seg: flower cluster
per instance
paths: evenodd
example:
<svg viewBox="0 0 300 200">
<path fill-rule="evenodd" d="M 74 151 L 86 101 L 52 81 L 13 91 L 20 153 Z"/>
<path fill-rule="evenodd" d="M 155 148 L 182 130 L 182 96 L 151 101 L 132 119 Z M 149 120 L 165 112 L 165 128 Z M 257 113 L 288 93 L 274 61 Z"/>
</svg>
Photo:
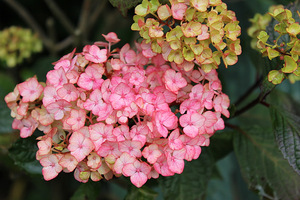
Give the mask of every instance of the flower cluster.
<svg viewBox="0 0 300 200">
<path fill-rule="evenodd" d="M 217 69 L 221 62 L 221 58 L 226 66 L 235 64 L 238 60 L 237 55 L 241 54 L 240 40 L 238 38 L 241 32 L 241 29 L 236 18 L 235 13 L 227 9 L 227 5 L 220 0 L 170 0 L 170 5 L 161 5 L 158 0 L 143 0 L 142 4 L 138 5 L 135 9 L 134 23 L 131 30 L 137 30 L 143 39 L 142 48 L 149 49 L 147 53 L 150 55 L 161 53 L 166 61 L 173 62 L 177 64 L 196 62 L 206 73 L 213 69 Z"/>
<path fill-rule="evenodd" d="M 261 31 L 265 31 L 272 19 L 271 15 L 268 13 L 275 11 L 273 10 L 280 7 L 284 7 L 281 5 L 274 5 L 269 8 L 269 12 L 262 15 L 263 14 L 258 13 L 257 12 L 251 20 L 250 18 L 251 25 L 248 29 L 247 31 L 248 35 L 252 38 L 251 43 L 251 48 L 256 49 L 254 50 L 259 50 L 257 47 L 257 41 L 258 41 L 257 37 Z"/>
<path fill-rule="evenodd" d="M 90 179 L 97 181 L 123 175 L 129 177 L 134 186 L 141 187 L 149 178 L 156 178 L 160 175 L 169 176 L 182 173 L 184 166 L 184 160 L 190 161 L 198 158 L 201 152 L 201 146 L 209 146 L 209 139 L 216 130 L 224 129 L 224 122 L 220 115 L 228 116 L 229 97 L 222 92 L 222 86 L 215 70 L 206 73 L 200 69 L 190 66 L 188 71 L 184 71 L 184 66 L 174 63 L 166 62 L 160 53 L 149 57 L 144 56 L 145 52 L 140 44 L 136 44 L 136 50 L 131 49 L 127 43 L 119 50 L 111 50 L 111 45 L 119 41 L 115 33 L 110 33 L 104 36 L 107 42 L 96 42 L 92 45 L 86 45 L 81 53 L 70 52 L 55 63 L 54 69 L 48 72 L 46 83 L 39 83 L 35 76 L 16 86 L 15 90 L 6 96 L 5 100 L 14 118 L 13 128 L 19 129 L 21 138 L 30 137 L 37 128 L 45 134 L 38 137 L 38 150 L 36 156 L 43 167 L 43 174 L 45 181 L 55 178 L 61 171 L 70 172 L 74 171 L 75 178 L 79 181 L 86 182 Z"/>
<path fill-rule="evenodd" d="M 30 57 L 32 53 L 39 52 L 42 50 L 42 44 L 41 40 L 36 36 L 38 35 L 34 35 L 30 29 L 26 29 L 19 27 L 17 27 L 13 26 L 8 28 L 1 31 L 0 32 L 0 60 L 4 61 L 6 66 L 10 67 L 14 67 L 18 64 L 22 63 L 25 59 Z"/>
<path fill-rule="evenodd" d="M 261 52 L 263 56 L 267 56 L 270 60 L 277 59 L 278 63 L 282 63 L 282 67 L 276 68 L 269 72 L 268 76 L 268 80 L 274 84 L 280 84 L 286 77 L 293 83 L 298 80 L 300 80 L 299 56 L 300 54 L 300 41 L 299 37 L 300 29 L 299 20 L 300 14 L 298 10 L 300 5 L 299 3 L 295 3 L 294 7 L 298 9 L 293 13 L 289 8 L 285 8 L 281 5 L 272 8 L 268 14 L 271 16 L 273 21 L 270 22 L 268 26 L 257 35 L 257 47 Z"/>
</svg>

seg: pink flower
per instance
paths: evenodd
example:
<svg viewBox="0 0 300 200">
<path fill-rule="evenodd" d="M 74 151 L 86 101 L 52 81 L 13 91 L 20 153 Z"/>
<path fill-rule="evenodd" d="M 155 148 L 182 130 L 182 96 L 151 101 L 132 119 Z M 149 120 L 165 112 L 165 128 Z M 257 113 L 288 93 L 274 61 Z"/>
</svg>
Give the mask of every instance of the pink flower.
<svg viewBox="0 0 300 200">
<path fill-rule="evenodd" d="M 138 158 L 142 156 L 141 150 L 140 150 L 143 146 L 143 144 L 141 142 L 137 141 L 132 141 L 124 140 L 126 141 L 119 142 L 119 150 L 122 152 L 126 152 L 130 154 L 130 155 L 134 157 L 138 157 Z"/>
<path fill-rule="evenodd" d="M 120 150 L 119 152 L 118 144 L 117 142 L 113 142 L 107 141 L 103 143 L 102 144 L 97 151 L 97 154 L 102 157 L 106 157 L 110 155 L 111 156 L 115 157 L 119 157 L 121 154 Z"/>
<path fill-rule="evenodd" d="M 167 162 L 170 170 L 175 173 L 180 174 L 183 172 L 184 166 L 184 160 L 183 160 L 185 156 L 186 151 L 184 148 L 180 150 L 176 150 L 172 152 L 174 153 L 168 153 L 167 156 Z"/>
<path fill-rule="evenodd" d="M 137 160 L 135 162 L 127 164 L 124 166 L 123 171 L 125 176 L 130 176 L 130 179 L 133 184 L 137 187 L 139 188 L 146 183 L 148 178 L 147 177 L 151 170 L 151 167 L 147 164 L 145 162 L 141 162 Z"/>
<path fill-rule="evenodd" d="M 65 84 L 68 83 L 68 80 L 67 80 L 65 72 L 63 68 L 59 68 L 58 70 L 52 70 L 48 72 L 46 76 L 47 78 L 47 82 L 48 82 L 56 88 L 60 88 L 61 87 Z"/>
<path fill-rule="evenodd" d="M 178 150 L 183 148 L 183 144 L 181 140 L 179 139 L 180 133 L 178 128 L 173 131 L 171 133 L 168 138 L 168 143 L 169 147 L 173 150 Z"/>
<path fill-rule="evenodd" d="M 85 53 L 85 59 L 92 62 L 97 63 L 102 63 L 106 61 L 107 59 L 107 50 L 105 49 L 101 49 L 97 46 L 95 45 L 91 45 L 93 46 L 90 46 L 87 53 Z"/>
<path fill-rule="evenodd" d="M 111 44 L 115 44 L 119 42 L 121 40 L 117 37 L 116 33 L 112 32 L 110 32 L 106 35 L 102 34 L 103 38 L 104 37 L 106 41 L 110 42 Z"/>
<path fill-rule="evenodd" d="M 188 6 L 183 3 L 178 3 L 176 4 L 172 4 L 171 8 L 172 14 L 174 19 L 181 20 L 184 18 L 187 8 L 187 7 Z"/>
<path fill-rule="evenodd" d="M 58 96 L 56 88 L 53 86 L 46 86 L 44 90 L 43 104 L 45 107 L 52 103 L 57 101 L 58 99 L 62 99 Z"/>
<path fill-rule="evenodd" d="M 162 154 L 162 153 L 159 149 L 158 145 L 156 144 L 152 144 L 150 145 L 145 147 L 142 152 L 143 157 L 145 157 L 150 164 L 154 164 L 157 160 Z"/>
<path fill-rule="evenodd" d="M 157 111 L 155 115 L 155 123 L 157 130 L 162 136 L 166 138 L 168 135 L 168 130 L 171 130 L 177 128 L 177 125 L 178 119 L 175 115 L 175 114 L 169 111 Z"/>
<path fill-rule="evenodd" d="M 65 112 L 67 112 L 71 110 L 71 104 L 65 100 L 61 99 L 56 102 L 54 102 L 50 104 L 46 107 L 46 110 L 51 114 L 53 114 L 55 120 L 60 120 L 65 116 Z"/>
<path fill-rule="evenodd" d="M 22 101 L 25 102 L 32 102 L 39 98 L 41 95 L 43 91 L 43 87 L 42 85 L 38 83 L 37 79 L 34 75 L 34 77 L 30 78 L 24 82 L 17 85 L 17 87 L 21 96 L 22 96 Z"/>
<path fill-rule="evenodd" d="M 73 84 L 66 84 L 64 85 L 60 89 L 59 88 L 57 92 L 58 96 L 65 100 L 69 102 L 74 101 L 78 98 L 79 94 L 79 93 L 76 88 Z"/>
<path fill-rule="evenodd" d="M 223 94 L 218 95 L 214 100 L 213 102 L 215 111 L 217 112 L 221 112 L 222 114 L 228 118 L 230 114 L 228 110 L 227 110 L 230 104 L 230 102 L 229 97 L 225 94 L 221 93 Z"/>
<path fill-rule="evenodd" d="M 52 154 L 48 156 L 41 159 L 40 162 L 43 167 L 42 171 L 44 179 L 47 181 L 48 181 L 54 178 L 62 171 L 62 167 L 59 164 L 59 162 L 60 156 Z"/>
<path fill-rule="evenodd" d="M 87 137 L 82 133 L 78 131 L 75 131 L 71 136 L 69 140 L 69 143 L 68 148 L 73 156 L 75 157 L 78 162 L 82 161 L 94 148 L 93 142 Z"/>
<path fill-rule="evenodd" d="M 130 105 L 134 100 L 134 94 L 130 87 L 128 85 L 124 83 L 119 83 L 121 84 L 118 84 L 116 88 L 115 88 L 113 92 L 110 96 L 109 101 L 110 99 L 113 108 L 116 109 L 120 109 Z"/>
<path fill-rule="evenodd" d="M 215 132 L 214 127 L 215 124 L 217 123 L 218 119 L 215 113 L 211 111 L 205 111 L 207 112 L 203 113 L 203 117 L 205 117 L 204 128 L 206 130 L 200 130 L 201 135 L 202 134 L 204 133 L 211 134 Z"/>
<path fill-rule="evenodd" d="M 103 66 L 95 65 L 91 65 L 86 68 L 85 73 L 82 73 L 79 78 L 77 83 L 79 87 L 83 88 L 84 89 L 89 90 L 93 89 L 100 88 L 104 80 L 102 79 L 101 79 L 103 72 L 104 74 L 104 70 Z"/>
<path fill-rule="evenodd" d="M 63 157 L 59 160 L 59 164 L 64 168 L 65 168 L 70 172 L 72 172 L 76 167 L 78 163 L 77 159 L 72 155 L 69 153 L 67 153 L 63 155 Z"/>
<path fill-rule="evenodd" d="M 136 55 L 135 51 L 134 51 L 130 49 L 130 45 L 128 44 L 126 44 L 121 48 L 120 53 L 120 60 L 125 63 L 130 64 L 131 64 L 135 63 L 136 59 Z"/>
<path fill-rule="evenodd" d="M 181 116 L 179 120 L 181 126 L 185 128 L 183 128 L 184 133 L 193 138 L 197 136 L 199 133 L 199 129 L 204 125 L 205 119 L 201 114 L 195 112 L 193 113 L 188 113 L 184 115 Z"/>
<path fill-rule="evenodd" d="M 137 159 L 126 152 L 123 152 L 121 155 L 116 161 L 114 165 L 114 168 L 113 168 L 116 173 L 121 174 L 123 173 L 123 167 L 128 164 L 132 163 Z"/>
<path fill-rule="evenodd" d="M 99 147 L 100 149 L 101 144 L 105 142 L 106 140 L 111 141 L 115 141 L 115 137 L 112 133 L 113 129 L 113 126 L 111 125 L 107 125 L 103 123 L 99 122 L 101 123 L 92 124 L 94 125 L 89 126 L 90 135 L 90 139 L 92 140 L 95 146 L 95 151 L 98 151 Z"/>
<path fill-rule="evenodd" d="M 44 126 L 48 126 L 53 123 L 54 119 L 53 115 L 47 112 L 47 111 L 43 105 L 41 108 L 42 109 L 37 108 L 33 110 L 32 109 L 31 116 L 42 125 Z"/>
<path fill-rule="evenodd" d="M 185 87 L 187 85 L 187 81 L 183 78 L 181 73 L 179 72 L 176 73 L 176 71 L 172 69 L 168 69 L 164 74 L 163 78 L 164 78 L 165 85 L 168 90 L 174 92 L 176 94 L 177 94 L 179 89 Z"/>
<path fill-rule="evenodd" d="M 144 82 L 145 78 L 144 72 L 145 73 L 143 70 L 136 70 L 131 73 L 131 78 L 130 76 L 129 82 L 132 83 L 132 84 L 137 86 Z"/>
<path fill-rule="evenodd" d="M 51 149 L 52 143 L 52 139 L 49 137 L 45 138 L 45 139 L 38 142 L 37 143 L 39 150 L 37 152 L 37 157 L 49 154 Z"/>
<path fill-rule="evenodd" d="M 93 91 L 90 96 L 84 104 L 84 108 L 87 110 L 91 110 L 93 114 L 97 115 L 99 116 L 98 121 L 101 121 L 105 119 L 111 114 L 112 110 L 111 105 L 108 104 L 104 102 L 102 98 L 102 94 L 100 90 L 98 89 L 97 89 Z"/>
<path fill-rule="evenodd" d="M 20 131 L 20 137 L 22 138 L 26 138 L 32 135 L 33 133 L 36 129 L 38 125 L 37 121 L 36 121 L 30 116 L 21 120 L 15 119 L 14 120 L 12 124 L 12 128 L 15 129 L 19 129 Z"/>
<path fill-rule="evenodd" d="M 96 152 L 91 152 L 89 156 L 86 158 L 88 159 L 87 164 L 90 168 L 97 169 L 101 166 L 102 162 L 100 156 L 95 153 Z"/>
<path fill-rule="evenodd" d="M 70 117 L 67 119 L 66 123 L 70 125 L 72 129 L 73 130 L 75 131 L 83 127 L 85 123 L 86 117 L 86 111 L 82 109 L 78 110 L 72 109 L 70 113 Z"/>
</svg>

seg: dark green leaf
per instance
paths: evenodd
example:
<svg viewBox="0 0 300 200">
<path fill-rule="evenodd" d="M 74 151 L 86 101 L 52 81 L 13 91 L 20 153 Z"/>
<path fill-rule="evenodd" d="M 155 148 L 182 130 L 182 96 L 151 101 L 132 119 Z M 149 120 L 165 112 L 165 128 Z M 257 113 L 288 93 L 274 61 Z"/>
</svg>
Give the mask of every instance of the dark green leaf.
<svg viewBox="0 0 300 200">
<path fill-rule="evenodd" d="M 143 0 L 109 0 L 111 4 L 115 7 L 116 7 L 121 11 L 122 15 L 126 16 L 129 9 L 134 7 L 142 1 Z"/>
<path fill-rule="evenodd" d="M 0 134 L 9 133 L 10 133 L 14 130 L 12 130 L 12 125 L 13 119 L 10 115 L 10 110 L 6 105 L 4 101 L 0 101 Z"/>
<path fill-rule="evenodd" d="M 126 195 L 125 200 L 155 200 L 158 195 L 156 192 L 145 186 L 141 187 L 142 188 L 137 188 L 133 186 L 130 190 L 128 194 Z"/>
<path fill-rule="evenodd" d="M 27 172 L 35 174 L 41 174 L 41 172 L 42 168 L 40 164 L 36 159 L 36 151 L 38 150 L 35 139 L 31 137 L 23 139 L 21 139 L 17 140 L 12 146 L 9 150 L 9 154 L 12 159 L 14 160 L 15 164 L 26 170 Z"/>
<path fill-rule="evenodd" d="M 221 159 L 233 151 L 232 137 L 234 133 L 233 131 L 218 131 L 211 137 L 209 149 L 211 150 L 213 157 L 214 155 L 215 160 L 217 160 Z"/>
<path fill-rule="evenodd" d="M 273 124 L 273 129 L 279 148 L 284 156 L 288 161 L 295 171 L 300 175 L 300 114 L 299 110 L 300 106 L 298 103 L 290 101 L 287 105 L 287 103 L 280 107 L 276 106 L 271 106 L 270 111 Z"/>
<path fill-rule="evenodd" d="M 208 182 L 212 175 L 213 169 L 215 163 L 213 159 L 213 156 L 209 153 L 207 149 L 202 148 L 202 152 L 199 158 L 190 162 L 186 162 L 186 163 L 183 173 L 168 177 L 161 177 L 158 179 L 164 195 L 165 200 L 184 200 L 189 199 L 193 200 L 198 199 L 203 199 L 206 197 L 206 193 Z"/>
<path fill-rule="evenodd" d="M 11 77 L 4 73 L 0 72 L 0 98 L 3 99 L 9 92 L 13 91 L 14 88 L 16 84 L 14 80 Z"/>
<path fill-rule="evenodd" d="M 86 183 L 82 183 L 75 192 L 71 198 L 71 200 L 96 200 L 99 196 L 100 191 L 101 191 L 99 187 L 100 184 L 99 183 L 91 182 L 90 181 Z"/>
<path fill-rule="evenodd" d="M 236 134 L 234 137 L 234 148 L 243 176 L 246 180 L 248 182 L 249 188 L 258 191 L 263 196 L 268 198 L 271 197 L 275 199 L 284 199 L 288 200 L 295 199 L 295 200 L 300 198 L 300 176 L 296 174 L 294 170 L 290 167 L 287 161 L 283 158 L 276 145 L 271 130 L 265 130 L 261 127 L 252 127 L 252 129 L 246 131 L 240 130 L 240 134 Z"/>
</svg>

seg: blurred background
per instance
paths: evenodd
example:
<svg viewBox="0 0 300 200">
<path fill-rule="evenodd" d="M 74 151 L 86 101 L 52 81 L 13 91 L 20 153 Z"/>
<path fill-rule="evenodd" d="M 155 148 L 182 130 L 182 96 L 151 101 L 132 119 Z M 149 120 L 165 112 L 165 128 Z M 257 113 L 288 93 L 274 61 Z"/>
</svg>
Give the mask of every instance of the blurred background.
<svg viewBox="0 0 300 200">
<path fill-rule="evenodd" d="M 62 56 L 70 52 L 76 47 L 78 53 L 84 45 L 103 40 L 102 34 L 106 34 L 112 31 L 116 32 L 121 41 L 116 47 L 120 47 L 127 43 L 132 44 L 138 37 L 138 33 L 131 31 L 130 27 L 133 21 L 134 8 L 120 11 L 107 0 L 75 0 L 71 1 L 65 0 L 0 0 L 0 200 L 33 200 L 96 199 L 103 200 L 131 198 L 127 194 L 129 189 L 116 179 L 110 182 L 102 181 L 94 183 L 81 184 L 74 179 L 73 174 L 60 173 L 58 177 L 50 181 L 44 181 L 41 174 L 41 167 L 35 159 L 35 149 L 31 147 L 37 142 L 29 138 L 24 142 L 18 140 L 20 134 L 11 128 L 12 119 L 9 110 L 6 106 L 4 100 L 5 95 L 12 91 L 17 84 L 36 74 L 39 81 L 45 81 L 46 73 L 54 67 L 51 63 L 56 61 Z M 255 13 L 266 13 L 271 5 L 280 4 L 287 5 L 290 1 L 288 0 L 222 0 L 227 3 L 229 9 L 235 11 L 242 29 L 241 42 L 243 53 L 239 58 L 239 62 L 227 70 L 220 66 L 220 77 L 224 84 L 224 93 L 228 94 L 233 103 L 256 81 L 257 68 L 260 64 L 259 54 L 250 48 L 250 38 L 246 31 L 250 24 L 249 19 L 253 17 Z M 241 175 L 238 164 L 232 149 L 232 144 L 228 144 L 226 151 L 217 163 L 216 172 L 208 183 L 207 194 L 203 199 L 211 200 L 228 199 L 256 200 L 258 196 L 249 190 Z M 293 95 L 296 99 L 300 100 L 299 83 L 292 85 L 286 83 L 279 87 Z M 240 122 L 247 124 L 252 117 L 261 118 L 261 114 L 243 115 Z M 163 199 L 163 193 L 155 180 L 151 184 L 158 195 L 157 199 Z M 123 0 L 124 4 L 130 7 L 129 3 Z M 129 1 L 135 3 L 140 0 Z"/>
</svg>

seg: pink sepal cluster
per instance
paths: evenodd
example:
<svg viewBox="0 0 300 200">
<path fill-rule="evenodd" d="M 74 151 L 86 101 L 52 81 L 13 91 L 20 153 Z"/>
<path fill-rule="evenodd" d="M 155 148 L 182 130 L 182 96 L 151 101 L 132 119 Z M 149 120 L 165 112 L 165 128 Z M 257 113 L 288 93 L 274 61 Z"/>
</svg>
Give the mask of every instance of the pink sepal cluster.
<svg viewBox="0 0 300 200">
<path fill-rule="evenodd" d="M 84 47 L 83 52 L 79 53 L 72 52 L 54 63 L 54 69 L 48 72 L 46 83 L 38 83 L 35 76 L 18 85 L 15 90 L 6 96 L 5 100 L 14 118 L 13 128 L 19 129 L 23 138 L 31 136 L 37 128 L 45 134 L 38 137 L 38 150 L 36 156 L 43 167 L 43 173 L 45 180 L 53 179 L 62 171 L 68 173 L 74 171 L 75 180 L 86 182 L 90 179 L 97 181 L 123 175 L 128 177 L 135 186 L 140 187 L 146 183 L 148 179 L 163 176 L 170 176 L 181 173 L 184 169 L 184 160 L 190 161 L 198 158 L 201 153 L 201 146 L 208 146 L 210 138 L 216 130 L 224 129 L 224 122 L 220 115 L 228 116 L 229 97 L 222 92 L 222 86 L 215 69 L 207 73 L 190 63 L 177 64 L 166 62 L 161 54 L 153 54 L 145 56 L 145 48 L 141 44 L 136 44 L 136 50 L 131 49 L 128 43 L 119 50 L 111 50 L 111 45 L 119 41 L 114 32 L 104 36 L 107 42 L 98 42 Z"/>
</svg>

